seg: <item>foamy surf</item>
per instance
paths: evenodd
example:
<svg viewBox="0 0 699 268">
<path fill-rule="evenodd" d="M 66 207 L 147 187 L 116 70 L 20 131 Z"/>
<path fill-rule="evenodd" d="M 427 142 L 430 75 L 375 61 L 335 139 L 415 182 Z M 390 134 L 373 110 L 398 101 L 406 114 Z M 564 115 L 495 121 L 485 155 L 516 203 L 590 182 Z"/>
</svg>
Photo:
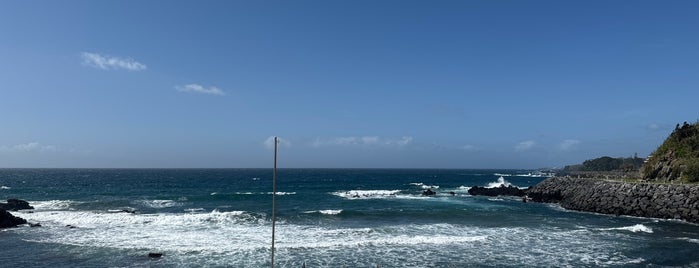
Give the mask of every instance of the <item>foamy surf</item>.
<svg viewBox="0 0 699 268">
<path fill-rule="evenodd" d="M 306 211 L 303 213 L 308 214 L 314 214 L 314 213 L 326 215 L 339 215 L 344 210 L 340 209 L 334 210 L 330 209 L 328 210 L 322 210 Z"/>
<path fill-rule="evenodd" d="M 468 226 L 442 223 L 436 224 L 409 224 L 352 228 L 335 228 L 327 226 L 290 224 L 283 221 L 277 227 L 277 245 L 281 266 L 302 256 L 308 265 L 325 266 L 354 264 L 361 266 L 388 260 L 404 262 L 409 267 L 424 267 L 428 262 L 433 263 L 487 264 L 495 266 L 506 266 L 515 262 L 520 266 L 619 265 L 641 263 L 643 259 L 626 257 L 615 252 L 616 245 L 612 237 L 600 236 L 592 233 L 560 231 L 552 229 L 512 227 L 494 228 Z M 66 211 L 20 213 L 31 222 L 42 222 L 43 228 L 21 228 L 16 231 L 37 233 L 28 240 L 34 242 L 81 246 L 88 249 L 101 248 L 164 252 L 168 257 L 166 261 L 192 263 L 208 266 L 261 266 L 269 255 L 269 221 L 242 211 L 189 214 L 173 213 L 146 214 L 105 213 Z M 319 210 L 312 213 L 335 215 L 338 210 Z M 430 258 L 425 260 L 424 252 L 430 252 Z M 358 262 L 354 256 L 362 256 L 362 262 Z M 77 227 L 68 230 L 67 225 Z M 352 257 L 345 254 L 351 251 Z"/>
<path fill-rule="evenodd" d="M 649 233 L 653 233 L 653 230 L 649 227 L 646 226 L 642 224 L 634 224 L 636 225 L 620 227 L 612 228 L 602 228 L 598 230 L 606 230 L 604 231 L 613 230 L 619 230 L 630 231 L 635 233 L 640 232 Z"/>
<path fill-rule="evenodd" d="M 34 207 L 35 211 L 56 210 L 70 210 L 72 205 L 84 203 L 70 200 L 49 200 L 47 201 L 29 201 L 30 205 Z"/>
<path fill-rule="evenodd" d="M 500 176 L 497 180 L 496 182 L 491 182 L 489 183 L 484 187 L 489 188 L 494 188 L 503 186 L 508 187 L 513 185 L 509 182 L 505 180 L 503 176 Z"/>
<path fill-rule="evenodd" d="M 351 190 L 349 191 L 339 191 L 331 193 L 333 195 L 349 199 L 362 199 L 383 198 L 396 198 L 397 194 L 401 192 L 401 190 Z"/>
<path fill-rule="evenodd" d="M 137 200 L 135 203 L 146 207 L 159 209 L 163 208 L 167 208 L 179 206 L 181 206 L 184 204 L 175 201 L 173 200 L 161 200 L 157 199 L 155 200 Z"/>
<path fill-rule="evenodd" d="M 422 189 L 437 189 L 441 186 L 437 185 L 428 185 L 421 182 L 417 182 L 419 183 L 410 183 L 410 185 L 412 185 L 420 187 Z"/>
</svg>

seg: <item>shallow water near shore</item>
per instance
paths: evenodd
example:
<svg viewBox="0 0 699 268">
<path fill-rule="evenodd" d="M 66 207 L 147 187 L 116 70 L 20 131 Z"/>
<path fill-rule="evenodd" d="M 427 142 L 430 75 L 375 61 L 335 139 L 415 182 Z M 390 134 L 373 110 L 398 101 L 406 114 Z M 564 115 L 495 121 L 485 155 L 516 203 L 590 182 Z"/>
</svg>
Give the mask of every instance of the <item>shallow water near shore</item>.
<svg viewBox="0 0 699 268">
<path fill-rule="evenodd" d="M 278 267 L 299 267 L 305 262 L 308 267 L 494 267 L 548 267 L 619 266 L 630 267 L 699 266 L 699 226 L 684 222 L 583 213 L 565 210 L 554 204 L 522 203 L 520 199 L 504 197 L 474 197 L 467 194 L 468 187 L 509 183 L 520 188 L 534 185 L 545 178 L 531 176 L 528 171 L 502 170 L 303 169 L 283 169 L 278 172 L 276 263 Z M 30 221 L 40 223 L 42 227 L 20 227 L 0 231 L 0 241 L 5 249 L 0 252 L 0 261 L 8 267 L 260 267 L 269 265 L 271 234 L 271 169 L 1 169 L 0 174 L 0 199 L 19 198 L 29 201 L 36 210 L 13 213 Z M 424 189 L 432 189 L 438 193 L 435 197 L 422 197 Z M 164 253 L 161 259 L 148 258 L 148 252 Z"/>
</svg>

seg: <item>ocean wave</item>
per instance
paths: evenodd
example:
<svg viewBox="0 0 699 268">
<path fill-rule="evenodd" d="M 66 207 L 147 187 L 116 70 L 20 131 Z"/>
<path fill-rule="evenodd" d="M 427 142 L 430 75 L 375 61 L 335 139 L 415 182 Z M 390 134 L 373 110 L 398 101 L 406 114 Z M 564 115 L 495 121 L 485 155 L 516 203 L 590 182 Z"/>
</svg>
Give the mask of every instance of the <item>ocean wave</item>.
<svg viewBox="0 0 699 268">
<path fill-rule="evenodd" d="M 501 177 L 508 177 L 513 175 L 511 174 L 495 173 L 494 173 L 493 175 Z"/>
<path fill-rule="evenodd" d="M 203 208 L 187 208 L 189 209 L 184 209 L 185 212 L 192 213 L 198 213 L 203 212 L 206 210 Z"/>
<path fill-rule="evenodd" d="M 339 191 L 331 193 L 332 194 L 341 197 L 349 199 L 361 199 L 384 198 L 396 198 L 397 194 L 401 192 L 401 190 L 352 190 L 348 191 Z"/>
<path fill-rule="evenodd" d="M 607 231 L 614 230 L 621 230 L 630 231 L 636 233 L 636 232 L 653 233 L 653 230 L 649 227 L 646 226 L 642 224 L 634 224 L 636 225 L 620 227 L 612 228 L 600 228 L 599 230 Z"/>
<path fill-rule="evenodd" d="M 458 187 L 453 191 L 456 192 L 460 192 L 462 193 L 466 192 L 467 193 L 471 188 L 472 187 L 464 186 L 463 185 Z"/>
<path fill-rule="evenodd" d="M 489 183 L 484 187 L 489 188 L 495 188 L 503 186 L 508 187 L 513 186 L 510 182 L 506 181 L 503 176 L 500 176 L 497 180 L 496 182 L 491 182 Z"/>
<path fill-rule="evenodd" d="M 147 207 L 159 209 L 160 208 L 167 208 L 179 206 L 181 206 L 184 204 L 175 201 L 173 200 L 159 200 L 155 199 L 157 200 L 139 200 L 135 202 L 139 204 Z"/>
<path fill-rule="evenodd" d="M 276 192 L 276 195 L 296 195 L 296 192 Z M 274 193 L 272 192 L 268 192 L 265 194 L 271 195 Z"/>
<path fill-rule="evenodd" d="M 7 190 L 11 189 L 11 187 L 5 186 L 0 186 L 0 189 Z"/>
<path fill-rule="evenodd" d="M 322 210 L 306 211 L 303 213 L 308 214 L 314 214 L 316 213 L 326 215 L 338 215 L 344 210 L 340 209 L 336 210 L 328 209 L 330 210 Z"/>
<path fill-rule="evenodd" d="M 29 201 L 30 205 L 33 206 L 36 211 L 47 210 L 66 210 L 71 209 L 72 205 L 84 203 L 82 202 L 74 201 L 70 200 L 50 200 L 48 201 Z"/>
<path fill-rule="evenodd" d="M 418 183 L 413 182 L 415 183 L 410 183 L 410 185 L 418 186 L 419 187 L 423 189 L 437 189 L 441 186 L 435 185 L 428 185 L 421 182 L 416 182 Z"/>
<path fill-rule="evenodd" d="M 291 253 L 301 254 L 308 263 L 316 266 L 355 263 L 358 255 L 369 264 L 396 262 L 409 263 L 414 267 L 423 267 L 441 263 L 454 263 L 458 267 L 470 265 L 507 266 L 511 265 L 557 267 L 637 264 L 645 260 L 620 254 L 614 234 L 538 227 L 479 227 L 467 225 L 441 223 L 433 224 L 401 224 L 354 228 L 335 228 L 330 226 L 293 224 L 282 221 L 278 224 L 276 248 L 281 252 L 279 262 L 288 264 L 294 259 Z M 11 231 L 32 234 L 27 240 L 33 242 L 74 245 L 92 248 L 131 249 L 151 249 L 165 252 L 176 263 L 197 263 L 208 266 L 261 266 L 268 255 L 270 223 L 266 216 L 253 215 L 242 211 L 222 212 L 215 210 L 208 213 L 169 213 L 147 214 L 105 213 L 78 211 L 38 212 L 34 213 L 18 212 L 20 216 L 32 222 L 41 222 L 42 228 L 19 228 Z M 65 225 L 77 226 L 68 232 Z M 345 253 L 351 250 L 353 254 L 349 256 Z M 424 254 L 431 254 L 427 260 Z M 319 210 L 312 213 L 323 213 Z"/>
<path fill-rule="evenodd" d="M 699 244 L 699 239 L 686 237 L 681 237 L 677 239 L 682 240 L 689 242 L 697 244 Z"/>
</svg>

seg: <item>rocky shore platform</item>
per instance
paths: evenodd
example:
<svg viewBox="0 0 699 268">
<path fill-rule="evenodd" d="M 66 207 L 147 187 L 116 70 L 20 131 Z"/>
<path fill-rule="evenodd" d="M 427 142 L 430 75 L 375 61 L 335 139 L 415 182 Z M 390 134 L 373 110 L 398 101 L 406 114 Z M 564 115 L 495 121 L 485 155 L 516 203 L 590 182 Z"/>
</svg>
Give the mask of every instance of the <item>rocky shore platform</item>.
<svg viewBox="0 0 699 268">
<path fill-rule="evenodd" d="M 699 184 L 669 184 L 647 183 L 633 183 L 584 178 L 553 177 L 545 180 L 527 190 L 526 194 L 534 202 L 555 202 L 567 209 L 608 214 L 670 219 L 677 219 L 699 224 Z"/>
<path fill-rule="evenodd" d="M 29 205 L 27 201 L 16 199 L 8 199 L 6 203 L 0 203 L 0 228 L 6 228 L 15 227 L 23 224 L 27 224 L 27 221 L 24 219 L 13 215 L 7 210 L 16 211 L 26 209 L 33 209 L 33 207 Z"/>
</svg>

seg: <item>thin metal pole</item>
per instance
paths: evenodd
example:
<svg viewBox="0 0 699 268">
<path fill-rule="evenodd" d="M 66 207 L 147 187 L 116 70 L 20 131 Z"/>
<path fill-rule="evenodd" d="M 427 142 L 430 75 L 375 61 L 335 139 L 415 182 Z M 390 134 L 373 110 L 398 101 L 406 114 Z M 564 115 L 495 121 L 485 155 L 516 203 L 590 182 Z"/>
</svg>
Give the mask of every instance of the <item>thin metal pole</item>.
<svg viewBox="0 0 699 268">
<path fill-rule="evenodd" d="M 271 267 L 274 268 L 275 264 L 274 260 L 275 252 L 275 212 L 276 186 L 276 180 L 277 158 L 277 150 L 278 138 L 274 136 L 274 158 L 273 181 L 273 185 L 272 208 L 272 233 L 271 256 Z"/>
</svg>

